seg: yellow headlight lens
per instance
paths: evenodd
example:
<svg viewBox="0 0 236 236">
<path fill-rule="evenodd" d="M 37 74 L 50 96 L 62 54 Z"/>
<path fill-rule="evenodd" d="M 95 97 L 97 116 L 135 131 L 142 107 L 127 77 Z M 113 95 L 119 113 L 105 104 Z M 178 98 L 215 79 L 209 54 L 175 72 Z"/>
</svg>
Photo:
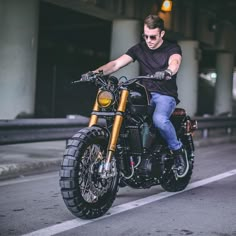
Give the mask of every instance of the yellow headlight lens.
<svg viewBox="0 0 236 236">
<path fill-rule="evenodd" d="M 114 97 L 112 93 L 109 91 L 102 91 L 98 94 L 97 99 L 97 101 L 100 107 L 106 108 L 110 106 L 113 102 L 114 101 Z"/>
</svg>

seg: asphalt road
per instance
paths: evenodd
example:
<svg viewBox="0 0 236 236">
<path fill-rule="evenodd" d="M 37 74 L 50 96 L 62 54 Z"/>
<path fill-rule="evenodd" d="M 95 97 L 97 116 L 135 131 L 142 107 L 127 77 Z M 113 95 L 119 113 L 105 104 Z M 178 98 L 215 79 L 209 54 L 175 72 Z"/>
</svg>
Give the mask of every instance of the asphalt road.
<svg viewBox="0 0 236 236">
<path fill-rule="evenodd" d="M 121 189 L 118 193 L 117 198 L 112 208 L 106 216 L 92 221 L 86 221 L 75 218 L 67 209 L 62 200 L 59 189 L 59 180 L 58 173 L 55 172 L 42 175 L 33 176 L 0 182 L 0 236 L 17 235 L 77 235 L 86 236 L 97 235 L 106 236 L 110 235 L 135 236 L 157 235 L 164 236 L 189 235 L 212 236 L 236 236 L 236 144 L 225 144 L 199 148 L 196 151 L 196 157 L 193 177 L 189 186 L 185 191 L 176 194 L 164 192 L 160 186 L 154 187 L 150 189 L 140 190 L 136 190 L 126 187 Z"/>
</svg>

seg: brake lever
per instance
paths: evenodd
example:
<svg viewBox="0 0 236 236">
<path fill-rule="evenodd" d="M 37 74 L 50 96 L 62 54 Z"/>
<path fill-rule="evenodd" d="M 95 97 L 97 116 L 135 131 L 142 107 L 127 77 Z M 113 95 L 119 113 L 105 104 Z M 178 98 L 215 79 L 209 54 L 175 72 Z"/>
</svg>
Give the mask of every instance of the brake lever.
<svg viewBox="0 0 236 236">
<path fill-rule="evenodd" d="M 73 84 L 87 82 L 92 82 L 94 75 L 92 72 L 88 72 L 88 74 L 83 74 L 80 79 L 75 81 L 71 82 Z"/>
<path fill-rule="evenodd" d="M 102 71 L 98 72 L 100 73 L 87 72 L 89 73 L 85 76 L 85 74 L 81 76 L 80 80 L 72 81 L 71 83 L 73 84 L 87 82 L 87 83 L 90 82 L 97 82 L 95 81 L 101 77 L 98 76 L 102 76 Z"/>
</svg>

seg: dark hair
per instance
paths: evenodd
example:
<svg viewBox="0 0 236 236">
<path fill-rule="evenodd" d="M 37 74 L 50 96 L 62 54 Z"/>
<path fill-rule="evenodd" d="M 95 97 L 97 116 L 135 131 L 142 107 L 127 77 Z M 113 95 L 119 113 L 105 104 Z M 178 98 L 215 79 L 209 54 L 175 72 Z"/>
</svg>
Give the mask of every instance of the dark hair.
<svg viewBox="0 0 236 236">
<path fill-rule="evenodd" d="M 164 23 L 163 18 L 162 20 L 159 16 L 155 15 L 150 15 L 146 17 L 144 21 L 144 24 L 147 25 L 148 28 L 151 29 L 159 28 L 161 31 L 164 30 Z"/>
</svg>

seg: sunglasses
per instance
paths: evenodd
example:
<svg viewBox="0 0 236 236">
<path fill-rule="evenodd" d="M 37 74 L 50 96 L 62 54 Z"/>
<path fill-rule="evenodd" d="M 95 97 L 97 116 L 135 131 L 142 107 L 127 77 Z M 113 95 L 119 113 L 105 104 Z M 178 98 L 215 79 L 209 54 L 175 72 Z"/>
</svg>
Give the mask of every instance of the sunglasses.
<svg viewBox="0 0 236 236">
<path fill-rule="evenodd" d="M 149 37 L 150 39 L 151 40 L 156 40 L 157 39 L 157 35 L 150 35 L 142 34 L 142 36 L 146 41 Z"/>
</svg>

